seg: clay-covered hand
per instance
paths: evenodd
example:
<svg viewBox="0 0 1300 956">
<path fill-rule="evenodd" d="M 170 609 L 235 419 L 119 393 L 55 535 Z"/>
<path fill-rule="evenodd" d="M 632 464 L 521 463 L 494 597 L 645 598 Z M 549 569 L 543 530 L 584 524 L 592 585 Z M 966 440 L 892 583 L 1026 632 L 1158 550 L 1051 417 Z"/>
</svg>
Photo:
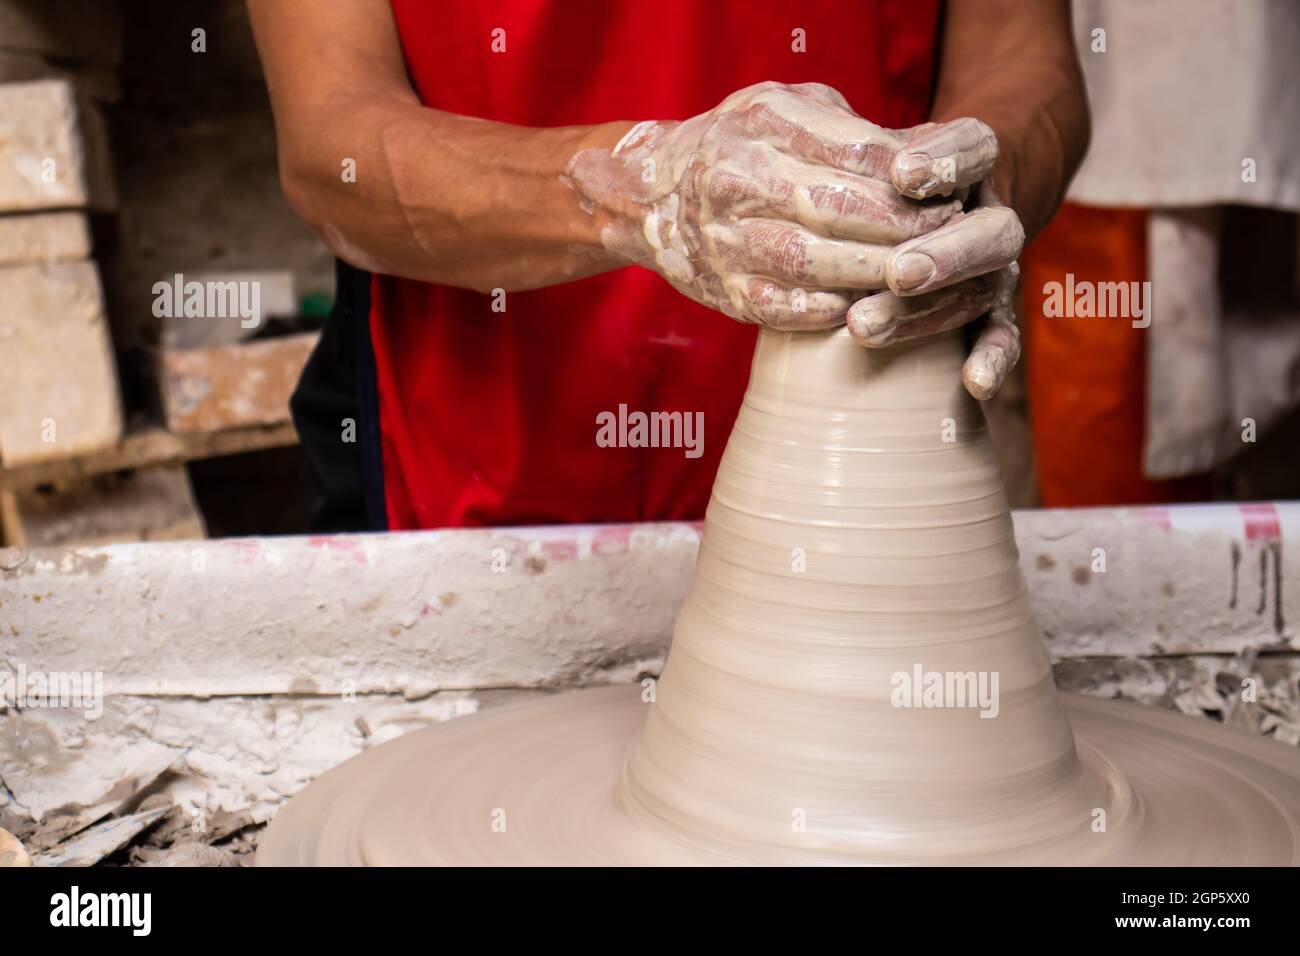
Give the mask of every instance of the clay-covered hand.
<svg viewBox="0 0 1300 956">
<path fill-rule="evenodd" d="M 711 111 L 684 121 L 649 121 L 634 126 L 612 151 L 589 149 L 575 155 L 566 174 L 588 210 L 605 214 L 602 243 L 621 257 L 658 272 L 684 294 L 737 319 L 785 329 L 826 329 L 844 323 L 851 305 L 865 293 L 913 280 L 910 259 L 900 273 L 899 250 L 912 248 L 936 261 L 935 274 L 915 283 L 909 292 L 923 292 L 1001 267 L 1015 258 L 1018 246 L 1003 263 L 966 250 L 982 247 L 1010 249 L 1000 238 L 1012 228 L 996 210 L 962 213 L 965 189 L 986 177 L 997 156 L 995 135 L 984 123 L 968 118 L 901 131 L 884 129 L 855 114 L 841 95 L 825 85 L 762 83 L 736 92 Z M 958 232 L 944 231 L 953 223 L 966 223 Z"/>
<path fill-rule="evenodd" d="M 1014 321 L 1014 294 L 1019 274 L 1016 262 L 1024 242 L 1024 230 L 1016 213 L 998 200 L 989 182 L 978 183 L 974 209 L 954 216 L 936 230 L 905 241 L 892 250 L 885 267 L 889 290 L 858 300 L 848 312 L 848 327 L 856 339 L 868 347 L 884 347 L 899 341 L 959 327 L 986 315 L 989 321 L 980 331 L 961 374 L 964 385 L 976 399 L 987 399 L 996 392 L 1020 357 L 1019 330 Z M 894 162 L 894 182 L 906 195 L 926 197 L 943 188 L 951 165 L 947 157 L 971 148 L 987 149 L 982 141 L 978 146 L 953 140 L 966 134 L 956 129 L 958 122 L 917 128 Z M 992 153 L 996 158 L 996 141 L 992 140 Z"/>
</svg>

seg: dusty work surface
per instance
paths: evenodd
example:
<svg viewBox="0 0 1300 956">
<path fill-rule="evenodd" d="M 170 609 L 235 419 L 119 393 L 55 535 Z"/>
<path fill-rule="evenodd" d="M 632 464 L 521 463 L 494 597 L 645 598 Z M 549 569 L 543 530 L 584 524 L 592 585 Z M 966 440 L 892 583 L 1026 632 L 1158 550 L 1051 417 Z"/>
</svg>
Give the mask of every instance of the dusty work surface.
<svg viewBox="0 0 1300 956">
<path fill-rule="evenodd" d="M 86 727 L 78 720 L 58 721 L 48 710 L 0 716 L 0 825 L 25 841 L 36 855 L 73 844 L 84 862 L 114 865 L 250 865 L 263 827 L 285 800 L 329 768 L 396 737 L 459 716 L 553 695 L 553 690 L 444 691 L 413 702 L 395 694 L 323 699 L 312 695 L 211 698 L 132 698 L 109 701 L 103 719 Z M 1295 677 L 1278 664 L 1207 657 L 1198 661 L 1074 660 L 1056 664 L 1056 678 L 1062 689 L 1143 702 L 1300 744 L 1300 706 L 1295 697 Z M 71 832 L 86 819 L 123 819 L 154 807 L 165 809 L 161 816 L 106 835 Z M 1245 705 L 1234 691 L 1247 676 L 1263 672 L 1261 702 Z M 40 823 L 29 815 L 32 809 L 45 811 Z M 17 802 L 14 792 L 31 801 L 30 807 Z"/>
</svg>

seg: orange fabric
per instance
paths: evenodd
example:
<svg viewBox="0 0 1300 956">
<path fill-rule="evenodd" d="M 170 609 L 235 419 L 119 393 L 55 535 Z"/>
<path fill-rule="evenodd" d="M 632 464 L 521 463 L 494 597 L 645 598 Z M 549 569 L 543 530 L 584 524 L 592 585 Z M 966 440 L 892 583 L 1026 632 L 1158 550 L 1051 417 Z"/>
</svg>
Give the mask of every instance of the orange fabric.
<svg viewBox="0 0 1300 956">
<path fill-rule="evenodd" d="M 1200 476 L 1174 481 L 1151 481 L 1143 478 L 1141 464 L 1145 417 L 1145 346 L 1150 329 L 1133 328 L 1130 319 L 1044 315 L 1048 283 L 1067 284 L 1067 274 L 1073 274 L 1073 283 L 1146 281 L 1146 214 L 1145 210 L 1097 208 L 1066 204 L 1042 233 L 1028 247 L 1022 259 L 1022 290 L 1028 349 L 1027 374 L 1041 506 L 1054 507 L 1149 504 L 1209 498 L 1212 489 L 1208 477 Z"/>
</svg>

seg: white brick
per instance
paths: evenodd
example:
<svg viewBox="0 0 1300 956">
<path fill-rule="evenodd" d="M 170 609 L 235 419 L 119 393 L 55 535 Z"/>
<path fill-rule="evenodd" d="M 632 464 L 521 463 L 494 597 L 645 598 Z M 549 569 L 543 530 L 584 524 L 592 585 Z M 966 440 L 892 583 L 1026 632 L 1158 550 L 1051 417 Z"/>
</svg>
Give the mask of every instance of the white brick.
<svg viewBox="0 0 1300 956">
<path fill-rule="evenodd" d="M 122 430 L 121 405 L 101 286 L 93 262 L 72 262 L 0 268 L 0 352 L 4 365 L 0 380 L 0 461 L 8 465 L 70 457 L 104 449 L 119 442 Z M 46 440 L 53 422 L 53 441 Z"/>
<path fill-rule="evenodd" d="M 87 219 L 83 213 L 72 211 L 0 216 L 0 266 L 83 260 L 90 255 L 91 241 Z"/>
<path fill-rule="evenodd" d="M 58 80 L 0 85 L 0 212 L 86 206 L 89 201 L 85 156 L 78 125 L 76 98 L 69 82 Z"/>
</svg>

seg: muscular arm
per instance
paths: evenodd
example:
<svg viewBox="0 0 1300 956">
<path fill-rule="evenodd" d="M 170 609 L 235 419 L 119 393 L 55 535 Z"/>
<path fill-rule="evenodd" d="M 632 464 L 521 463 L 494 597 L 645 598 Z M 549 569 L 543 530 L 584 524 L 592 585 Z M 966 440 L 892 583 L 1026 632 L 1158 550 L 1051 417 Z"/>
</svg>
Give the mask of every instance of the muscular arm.
<svg viewBox="0 0 1300 956">
<path fill-rule="evenodd" d="M 567 162 L 583 148 L 612 148 L 633 123 L 613 122 L 596 126 L 535 129 L 458 116 L 421 106 L 409 82 L 388 0 L 339 0 L 310 4 L 295 0 L 249 0 L 248 6 L 276 120 L 281 181 L 288 200 L 339 257 L 361 268 L 483 291 L 498 287 L 514 290 L 549 285 L 627 265 L 601 245 L 600 234 L 608 219 L 598 210 L 584 213 L 578 195 L 561 181 Z M 343 181 L 343 160 L 356 160 L 356 182 Z"/>
<path fill-rule="evenodd" d="M 962 116 L 975 116 L 990 125 L 998 137 L 999 159 L 991 178 L 994 188 L 1019 216 L 1028 236 L 1036 234 L 1052 216 L 1086 150 L 1090 129 L 1085 89 L 1073 45 L 1068 0 L 953 0 L 947 5 L 937 90 L 932 119 L 938 123 Z"/>
</svg>

